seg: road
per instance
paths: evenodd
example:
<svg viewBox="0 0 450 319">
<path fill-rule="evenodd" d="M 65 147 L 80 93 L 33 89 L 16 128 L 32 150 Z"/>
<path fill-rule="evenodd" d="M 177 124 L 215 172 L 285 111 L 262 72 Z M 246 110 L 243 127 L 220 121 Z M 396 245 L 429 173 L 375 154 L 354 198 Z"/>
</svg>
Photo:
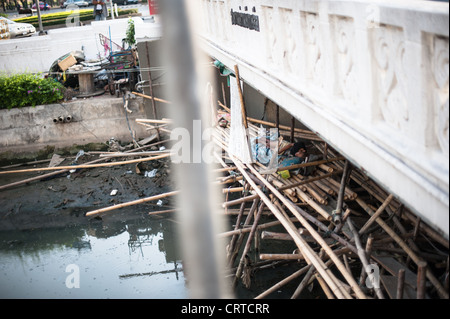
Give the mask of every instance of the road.
<svg viewBox="0 0 450 319">
<path fill-rule="evenodd" d="M 127 5 L 118 5 L 118 8 L 124 9 L 130 9 L 137 8 L 139 13 L 141 13 L 143 17 L 147 16 L 148 17 L 150 16 L 149 11 L 148 4 L 131 4 Z M 65 8 L 55 7 L 51 9 L 46 11 L 41 11 L 41 14 L 46 14 L 59 12 L 68 10 Z M 22 17 L 25 17 L 29 15 L 24 14 L 17 14 L 17 12 L 16 12 L 8 14 L 8 18 L 12 20 Z M 86 9 L 93 9 L 93 5 L 88 7 L 82 7 L 80 8 L 81 10 Z M 28 37 L 32 37 L 39 36 L 38 28 L 37 27 L 37 32 L 34 34 Z M 27 37 L 21 37 L 22 39 L 26 39 Z M 7 40 L 1 40 L 4 41 L 9 41 Z"/>
<path fill-rule="evenodd" d="M 142 16 L 147 16 L 149 15 L 149 11 L 148 4 L 146 3 L 144 4 L 136 4 L 122 5 L 118 5 L 118 8 L 124 9 L 128 9 L 137 8 L 138 12 L 142 14 Z M 57 12 L 66 11 L 66 8 L 54 7 L 52 9 L 45 11 L 41 11 L 41 14 L 55 13 Z M 17 12 L 7 14 L 9 19 L 14 19 L 27 16 L 29 15 L 23 14 L 17 14 Z M 82 7 L 80 8 L 81 10 L 86 9 L 93 9 L 93 5 L 88 7 Z"/>
</svg>

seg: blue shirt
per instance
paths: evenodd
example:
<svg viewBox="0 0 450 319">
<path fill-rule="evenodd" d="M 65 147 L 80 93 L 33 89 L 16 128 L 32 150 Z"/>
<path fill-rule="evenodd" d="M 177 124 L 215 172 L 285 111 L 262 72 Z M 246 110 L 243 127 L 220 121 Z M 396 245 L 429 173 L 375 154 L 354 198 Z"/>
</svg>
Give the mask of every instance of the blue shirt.
<svg viewBox="0 0 450 319">
<path fill-rule="evenodd" d="M 285 167 L 298 164 L 301 164 L 304 160 L 303 158 L 294 156 L 292 156 L 285 159 L 281 162 L 280 167 Z"/>
</svg>

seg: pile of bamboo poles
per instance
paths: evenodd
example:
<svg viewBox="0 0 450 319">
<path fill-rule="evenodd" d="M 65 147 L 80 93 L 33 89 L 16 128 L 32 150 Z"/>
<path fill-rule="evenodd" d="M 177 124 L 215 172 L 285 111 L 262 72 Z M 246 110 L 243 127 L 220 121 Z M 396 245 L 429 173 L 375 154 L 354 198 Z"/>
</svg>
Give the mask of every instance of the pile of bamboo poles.
<svg viewBox="0 0 450 319">
<path fill-rule="evenodd" d="M 215 142 L 226 151 L 219 155 L 222 165 L 227 168 L 224 159 L 232 160 L 230 167 L 236 168 L 232 177 L 243 177 L 235 182 L 243 185 L 242 197 L 224 202 L 221 206 L 225 209 L 236 207 L 239 211 L 234 224 L 236 228 L 220 236 L 229 238 L 227 250 L 233 285 L 241 283 L 246 287 L 251 286 L 252 278 L 250 268 L 261 269 L 289 263 L 297 265 L 298 270 L 260 294 L 256 298 L 265 298 L 287 284 L 295 281 L 299 284 L 292 294 L 292 298 L 298 298 L 305 289 L 315 281 L 319 284 L 325 297 L 346 299 L 357 298 L 399 299 L 406 298 L 448 298 L 449 246 L 448 241 L 411 212 L 406 206 L 325 144 L 311 132 L 302 131 L 302 138 L 314 146 L 323 159 L 306 165 L 314 165 L 315 172 L 308 176 L 294 175 L 287 179 L 281 178 L 277 173 L 261 174 L 266 171 L 261 163 L 245 164 L 227 152 L 230 135 L 228 127 L 216 126 Z M 281 248 L 285 246 L 286 240 L 292 241 L 297 247 L 296 252 L 276 253 L 260 253 L 255 260 L 250 260 L 249 250 L 260 251 L 265 240 L 278 241 Z M 268 209 L 275 220 L 260 224 L 262 212 Z M 256 136 L 258 128 L 249 122 L 248 131 L 251 137 Z M 286 232 L 271 232 L 270 227 L 281 224 Z M 269 127 L 273 127 L 273 123 L 264 123 Z M 225 112 L 230 111 L 220 103 Z"/>
</svg>

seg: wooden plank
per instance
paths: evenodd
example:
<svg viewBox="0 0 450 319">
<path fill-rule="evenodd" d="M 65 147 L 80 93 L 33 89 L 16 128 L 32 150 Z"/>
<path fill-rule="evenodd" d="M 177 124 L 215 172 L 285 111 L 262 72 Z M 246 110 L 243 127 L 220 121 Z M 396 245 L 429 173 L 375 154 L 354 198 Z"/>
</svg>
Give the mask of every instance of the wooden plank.
<svg viewBox="0 0 450 319">
<path fill-rule="evenodd" d="M 398 262 L 395 258 L 388 256 L 381 256 L 373 253 L 371 257 L 379 263 L 380 263 L 382 267 L 388 271 L 391 275 L 396 276 L 397 276 L 399 270 L 401 269 L 405 269 L 405 283 L 406 283 L 415 289 L 416 289 L 417 281 L 417 276 L 404 265 Z"/>
<path fill-rule="evenodd" d="M 396 295 L 397 289 L 398 279 L 396 276 L 382 275 L 380 277 L 381 282 L 383 285 L 387 293 L 391 299 L 396 299 Z M 411 285 L 406 284 L 404 286 L 403 299 L 415 299 L 416 293 L 414 289 L 409 286 Z"/>
</svg>

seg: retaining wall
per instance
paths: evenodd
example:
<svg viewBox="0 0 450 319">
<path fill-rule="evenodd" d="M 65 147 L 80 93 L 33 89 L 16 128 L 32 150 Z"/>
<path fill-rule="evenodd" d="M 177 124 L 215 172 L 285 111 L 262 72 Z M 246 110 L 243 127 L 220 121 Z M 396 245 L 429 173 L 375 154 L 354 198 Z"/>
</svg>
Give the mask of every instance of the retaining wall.
<svg viewBox="0 0 450 319">
<path fill-rule="evenodd" d="M 150 133 L 142 126 L 136 123 L 135 118 L 147 118 L 142 98 L 137 98 L 130 100 L 128 107 L 133 113 L 126 113 L 123 104 L 122 98 L 111 97 L 107 95 L 98 97 L 56 104 L 20 108 L 8 110 L 0 110 L 0 159 L 6 159 L 24 157 L 49 147 L 61 148 L 92 143 L 106 143 L 111 137 L 124 142 L 131 142 L 132 138 L 130 130 L 136 132 L 136 139 L 148 137 Z M 71 122 L 53 122 L 60 116 L 66 118 L 71 115 Z"/>
</svg>

